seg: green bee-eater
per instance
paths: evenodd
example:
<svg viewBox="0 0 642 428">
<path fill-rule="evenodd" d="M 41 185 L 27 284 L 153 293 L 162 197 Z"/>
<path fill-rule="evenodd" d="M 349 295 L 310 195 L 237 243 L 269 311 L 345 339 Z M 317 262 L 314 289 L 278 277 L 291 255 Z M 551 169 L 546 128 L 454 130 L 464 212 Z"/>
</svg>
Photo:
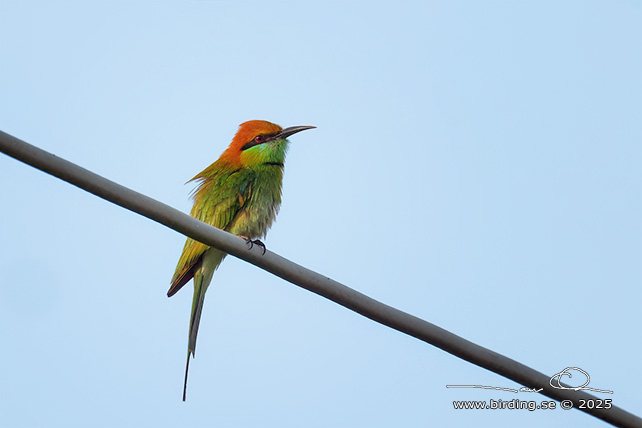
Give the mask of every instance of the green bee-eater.
<svg viewBox="0 0 642 428">
<path fill-rule="evenodd" d="M 245 238 L 250 243 L 264 244 L 252 240 L 264 237 L 275 218 L 280 206 L 284 162 L 289 143 L 287 137 L 314 126 L 300 126 L 283 129 L 277 125 L 266 121 L 254 120 L 241 124 L 230 145 L 216 161 L 191 180 L 199 183 L 193 194 L 194 204 L 190 214 L 195 218 L 231 233 Z M 183 395 L 185 402 L 190 355 L 194 356 L 197 335 L 205 294 L 214 272 L 226 256 L 224 252 L 188 238 L 177 266 L 167 295 L 171 297 L 193 277 L 194 291 L 189 328 L 188 348 Z"/>
</svg>

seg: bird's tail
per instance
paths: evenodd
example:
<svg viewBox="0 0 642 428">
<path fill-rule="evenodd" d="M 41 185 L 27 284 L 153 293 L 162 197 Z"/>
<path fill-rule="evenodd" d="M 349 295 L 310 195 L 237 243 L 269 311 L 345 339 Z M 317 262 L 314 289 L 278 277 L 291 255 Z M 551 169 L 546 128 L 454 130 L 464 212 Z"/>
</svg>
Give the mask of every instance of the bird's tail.
<svg viewBox="0 0 642 428">
<path fill-rule="evenodd" d="M 206 288 L 203 283 L 203 276 L 202 271 L 198 271 L 194 278 L 194 285 L 195 289 L 194 291 L 189 331 L 188 348 L 184 382 L 183 401 L 186 399 L 186 393 L 188 373 L 190 356 L 194 356 L 195 352 L 196 340 L 201 316 L 204 300 Z"/>
<path fill-rule="evenodd" d="M 190 357 L 195 355 L 196 341 L 204 302 L 205 294 L 210 283 L 214 272 L 226 254 L 214 249 L 210 249 L 202 256 L 201 265 L 194 275 L 194 291 L 190 321 L 187 358 L 185 372 L 183 396 L 183 401 L 185 401 Z"/>
</svg>

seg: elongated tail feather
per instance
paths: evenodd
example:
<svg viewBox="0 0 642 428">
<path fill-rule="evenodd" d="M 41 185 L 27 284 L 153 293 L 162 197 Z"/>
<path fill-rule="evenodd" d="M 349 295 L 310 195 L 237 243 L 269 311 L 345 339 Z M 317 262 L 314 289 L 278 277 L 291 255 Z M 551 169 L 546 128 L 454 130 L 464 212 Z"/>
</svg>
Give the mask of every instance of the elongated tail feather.
<svg viewBox="0 0 642 428">
<path fill-rule="evenodd" d="M 205 293 L 201 285 L 203 285 L 199 278 L 195 277 L 195 291 L 193 301 L 192 315 L 190 321 L 187 358 L 186 363 L 183 394 L 183 401 L 186 401 L 186 392 L 188 375 L 190 356 L 195 356 L 195 348 L 198 329 L 203 306 Z M 201 283 L 197 287 L 196 281 Z"/>
<path fill-rule="evenodd" d="M 190 351 L 188 351 L 186 363 L 185 374 L 184 384 L 183 395 L 183 400 L 185 403 L 186 399 L 186 394 L 187 382 L 189 365 L 190 357 Z"/>
<path fill-rule="evenodd" d="M 204 301 L 205 293 L 207 287 L 203 287 L 203 276 L 202 269 L 199 269 L 194 277 L 194 291 L 192 307 L 189 330 L 187 359 L 186 363 L 183 396 L 183 401 L 186 401 L 186 393 L 188 374 L 190 356 L 196 355 L 195 354 L 196 339 Z"/>
<path fill-rule="evenodd" d="M 190 357 L 195 355 L 196 342 L 202 311 L 206 292 L 212 278 L 213 274 L 224 258 L 226 254 L 210 247 L 203 255 L 199 262 L 199 266 L 194 276 L 194 291 L 190 321 L 187 358 L 186 364 L 183 395 L 183 401 L 185 401 Z"/>
</svg>

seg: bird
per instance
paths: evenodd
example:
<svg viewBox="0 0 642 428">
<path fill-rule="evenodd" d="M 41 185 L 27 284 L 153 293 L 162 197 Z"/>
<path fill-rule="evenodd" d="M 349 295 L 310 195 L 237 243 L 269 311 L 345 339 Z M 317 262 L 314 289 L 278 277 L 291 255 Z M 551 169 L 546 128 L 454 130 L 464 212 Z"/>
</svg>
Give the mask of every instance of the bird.
<svg viewBox="0 0 642 428">
<path fill-rule="evenodd" d="M 265 246 L 259 239 L 263 239 L 276 217 L 281 204 L 284 163 L 289 144 L 288 137 L 302 131 L 315 128 L 314 126 L 297 126 L 285 128 L 265 120 L 251 120 L 241 124 L 229 146 L 217 160 L 189 181 L 197 184 L 192 194 L 194 203 L 190 215 L 215 227 L 244 238 L 250 245 L 259 244 L 265 254 Z M 194 290 L 189 326 L 188 347 L 183 393 L 183 401 L 185 401 L 190 357 L 194 358 L 198 330 L 206 292 L 214 272 L 228 254 L 191 238 L 187 238 L 168 291 L 168 297 L 172 296 L 193 278 Z"/>
</svg>

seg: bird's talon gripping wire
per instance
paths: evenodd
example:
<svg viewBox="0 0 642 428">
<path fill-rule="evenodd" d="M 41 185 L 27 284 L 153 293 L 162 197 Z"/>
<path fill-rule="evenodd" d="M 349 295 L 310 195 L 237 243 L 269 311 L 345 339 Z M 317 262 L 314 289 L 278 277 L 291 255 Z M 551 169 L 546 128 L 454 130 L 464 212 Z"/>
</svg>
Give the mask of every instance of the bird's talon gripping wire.
<svg viewBox="0 0 642 428">
<path fill-rule="evenodd" d="M 250 244 L 250 250 L 252 249 L 254 245 L 256 245 L 260 247 L 262 247 L 263 251 L 262 255 L 265 255 L 266 251 L 266 247 L 264 243 L 261 241 L 257 239 L 255 240 L 253 240 L 248 237 L 242 236 L 243 239 L 245 239 L 246 243 Z"/>
</svg>

